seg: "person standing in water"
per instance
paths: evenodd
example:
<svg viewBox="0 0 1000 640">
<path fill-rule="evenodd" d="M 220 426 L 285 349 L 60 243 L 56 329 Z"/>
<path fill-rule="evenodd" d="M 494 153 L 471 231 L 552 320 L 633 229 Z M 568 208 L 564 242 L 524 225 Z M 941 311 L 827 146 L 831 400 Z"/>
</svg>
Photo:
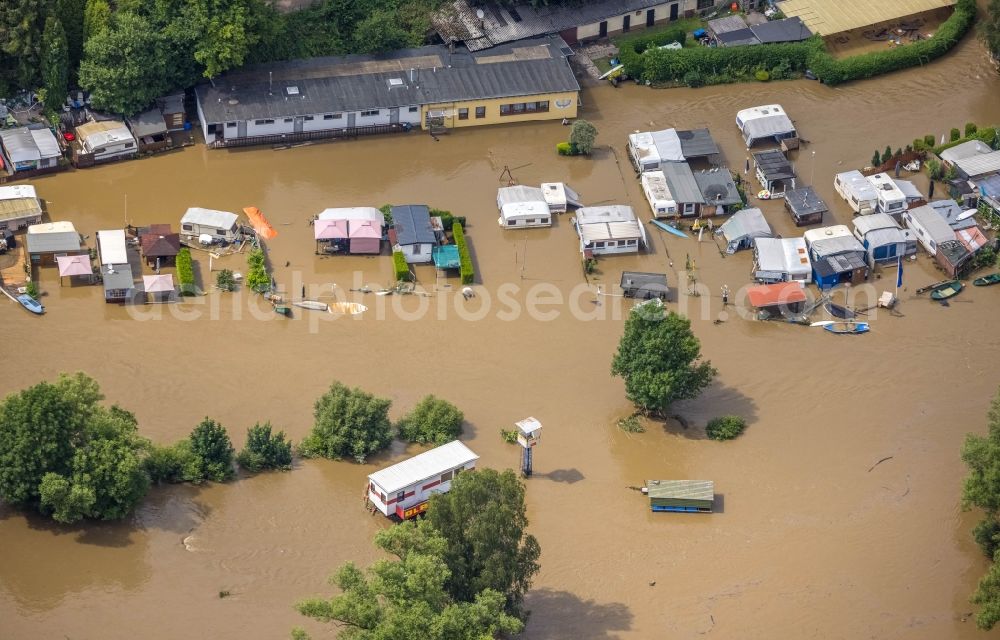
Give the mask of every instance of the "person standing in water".
<svg viewBox="0 0 1000 640">
<path fill-rule="evenodd" d="M 724 307 L 728 306 L 729 296 L 730 292 L 728 286 L 724 284 L 722 287 L 722 295 L 723 303 Z"/>
</svg>

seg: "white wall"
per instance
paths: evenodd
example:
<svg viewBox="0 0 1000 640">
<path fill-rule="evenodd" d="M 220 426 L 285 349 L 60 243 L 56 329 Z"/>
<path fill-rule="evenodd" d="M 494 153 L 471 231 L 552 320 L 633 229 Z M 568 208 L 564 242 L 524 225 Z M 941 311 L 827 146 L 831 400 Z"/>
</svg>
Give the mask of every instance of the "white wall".
<svg viewBox="0 0 1000 640">
<path fill-rule="evenodd" d="M 627 253 L 638 253 L 639 245 L 638 239 L 629 239 L 627 240 L 605 241 L 603 247 L 598 247 L 596 242 L 591 246 L 591 250 L 594 255 L 601 255 Z M 615 242 L 620 246 L 608 246 L 608 242 Z M 626 244 L 631 241 L 634 244 Z M 621 246 L 622 243 L 626 243 L 625 246 Z"/>
<path fill-rule="evenodd" d="M 303 132 L 334 130 L 346 128 L 348 122 L 346 113 L 340 113 L 340 118 L 325 119 L 324 115 L 338 115 L 336 114 L 315 114 L 312 121 L 307 120 L 303 122 Z"/>
<path fill-rule="evenodd" d="M 400 107 L 399 120 L 400 123 L 408 123 L 418 125 L 421 123 L 421 110 L 419 105 L 413 105 L 416 109 L 416 111 L 412 113 L 409 112 L 409 107 Z"/>
<path fill-rule="evenodd" d="M 292 133 L 294 130 L 294 118 L 289 118 L 290 122 L 285 122 L 285 118 L 280 117 L 273 119 L 273 123 L 269 124 L 256 124 L 257 121 L 263 119 L 252 119 L 247 121 L 247 137 L 266 135 L 272 135 L 286 133 Z"/>
<path fill-rule="evenodd" d="M 432 261 L 432 244 L 427 243 L 415 245 L 402 245 L 401 249 L 406 259 L 407 263 L 424 263 Z M 419 247 L 419 253 L 416 252 Z"/>
<path fill-rule="evenodd" d="M 381 124 L 390 124 L 390 109 L 380 109 L 378 115 L 372 116 L 362 116 L 360 112 L 356 112 L 355 126 L 363 126 Z"/>
<path fill-rule="evenodd" d="M 207 123 L 202 110 L 200 99 L 196 99 L 196 109 L 206 143 L 209 144 L 215 141 L 215 135 L 208 132 L 208 127 L 209 123 Z"/>
</svg>

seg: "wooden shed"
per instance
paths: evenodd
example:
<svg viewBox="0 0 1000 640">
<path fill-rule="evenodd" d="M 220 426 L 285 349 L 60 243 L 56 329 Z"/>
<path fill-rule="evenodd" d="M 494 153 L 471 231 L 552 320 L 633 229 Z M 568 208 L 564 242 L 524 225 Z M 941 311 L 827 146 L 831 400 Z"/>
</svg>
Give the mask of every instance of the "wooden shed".
<svg viewBox="0 0 1000 640">
<path fill-rule="evenodd" d="M 712 512 L 714 503 L 714 482 L 707 480 L 648 480 L 643 490 L 649 497 L 652 511 L 708 513 Z"/>
<path fill-rule="evenodd" d="M 620 285 L 624 296 L 628 298 L 650 299 L 655 298 L 665 300 L 668 293 L 667 278 L 666 274 L 659 273 L 623 271 L 621 276 Z"/>
</svg>

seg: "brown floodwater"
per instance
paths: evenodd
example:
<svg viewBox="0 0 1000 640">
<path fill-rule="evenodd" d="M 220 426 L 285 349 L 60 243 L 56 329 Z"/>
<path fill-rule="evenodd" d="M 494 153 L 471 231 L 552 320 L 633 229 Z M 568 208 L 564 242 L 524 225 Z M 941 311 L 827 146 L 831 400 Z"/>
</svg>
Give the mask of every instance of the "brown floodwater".
<svg viewBox="0 0 1000 640">
<path fill-rule="evenodd" d="M 528 638 L 788 637 L 977 638 L 968 597 L 987 565 L 968 535 L 976 516 L 959 511 L 963 434 L 983 429 L 985 409 L 996 388 L 995 360 L 1000 340 L 989 324 L 1000 312 L 997 290 L 970 288 L 945 308 L 912 293 L 939 276 L 926 256 L 907 264 L 899 316 L 877 315 L 867 336 L 837 337 L 818 329 L 746 320 L 733 313 L 718 325 L 721 285 L 737 289 L 749 282 L 750 253 L 722 258 L 713 243 L 654 236 L 652 252 L 601 259 L 600 272 L 585 282 L 569 215 L 547 230 L 503 232 L 496 226 L 495 189 L 506 165 L 523 184 L 565 180 L 589 203 L 628 202 L 646 219 L 649 211 L 623 153 L 627 132 L 672 126 L 710 126 L 732 167 L 742 167 L 746 153 L 733 121 L 739 108 L 780 101 L 810 142 L 794 159 L 803 183 L 812 182 L 834 210 L 828 221 L 849 222 L 851 213 L 832 190 L 833 173 L 865 165 L 875 150 L 971 122 L 1000 123 L 1000 85 L 979 44 L 969 39 L 944 61 L 836 90 L 808 81 L 657 91 L 632 86 L 588 88 L 582 115 L 597 124 L 601 148 L 592 159 L 558 158 L 553 148 L 569 131 L 555 123 L 461 131 L 436 141 L 418 133 L 281 150 L 209 151 L 200 145 L 165 156 L 44 178 L 35 182 L 54 219 L 71 219 L 84 234 L 124 224 L 176 223 L 187 207 L 261 208 L 281 234 L 267 245 L 277 281 L 289 293 L 360 300 L 371 309 L 355 319 L 302 311 L 291 319 L 276 318 L 247 297 L 212 294 L 184 304 L 124 308 L 103 304 L 99 287 L 60 287 L 54 269 L 41 272 L 48 314 L 38 319 L 9 304 L 0 308 L 7 338 L 0 388 L 4 394 L 67 371 L 84 370 L 99 380 L 108 398 L 137 413 L 143 433 L 159 443 L 181 439 L 206 414 L 223 422 L 241 447 L 246 426 L 267 419 L 298 440 L 310 430 L 312 403 L 334 379 L 392 398 L 395 418 L 429 392 L 456 402 L 469 420 L 464 438 L 490 468 L 517 467 L 518 449 L 502 443 L 497 431 L 530 414 L 546 428 L 526 490 L 532 531 L 541 540 L 541 569 L 529 598 Z M 363 511 L 365 475 L 416 450 L 398 445 L 367 464 L 305 460 L 290 473 L 266 474 L 221 485 L 155 488 L 128 522 L 64 527 L 0 506 L 0 638 L 279 638 L 297 623 L 325 638 L 332 628 L 301 619 L 291 606 L 300 597 L 331 592 L 324 578 L 347 559 L 367 564 L 377 557 L 370 538 L 386 522 Z M 688 255 L 695 261 L 705 297 L 674 296 L 670 306 L 686 308 L 719 379 L 700 397 L 674 407 L 680 418 L 628 435 L 613 424 L 631 409 L 609 368 L 628 304 L 610 295 L 595 306 L 595 284 L 614 294 L 621 269 L 667 271 L 673 287 Z M 391 278 L 389 257 L 315 257 L 309 218 L 325 207 L 423 202 L 469 216 L 468 234 L 480 276 L 479 298 L 465 302 L 454 279 L 438 282 L 431 267 L 417 269 L 426 296 L 376 298 L 348 290 Z M 721 507 L 713 516 L 653 514 L 634 487 L 647 478 L 713 478 Z M 725 444 L 704 439 L 704 422 L 725 412 L 745 415 L 751 424 L 741 439 Z M 780 234 L 797 234 L 778 202 L 763 207 Z M 197 253 L 198 271 L 211 283 L 207 254 Z M 865 294 L 892 288 L 893 269 Z M 213 265 L 245 268 L 235 255 Z"/>
</svg>

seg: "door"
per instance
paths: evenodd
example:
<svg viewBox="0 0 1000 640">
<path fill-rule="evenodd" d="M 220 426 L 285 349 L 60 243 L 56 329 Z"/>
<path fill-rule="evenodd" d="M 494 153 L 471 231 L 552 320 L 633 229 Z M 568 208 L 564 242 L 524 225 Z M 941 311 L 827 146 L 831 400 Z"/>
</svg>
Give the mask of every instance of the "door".
<svg viewBox="0 0 1000 640">
<path fill-rule="evenodd" d="M 304 125 L 304 119 L 301 115 L 294 118 L 293 133 L 302 133 Z"/>
<path fill-rule="evenodd" d="M 247 120 L 239 120 L 237 127 L 237 138 L 243 138 L 247 137 Z"/>
<path fill-rule="evenodd" d="M 602 21 L 599 25 L 599 37 L 603 38 L 607 37 L 608 31 L 608 25 L 607 21 Z"/>
<path fill-rule="evenodd" d="M 563 39 L 566 43 L 572 46 L 578 44 L 577 33 L 577 27 L 572 27 L 561 31 L 560 30 L 559 34 Z"/>
<path fill-rule="evenodd" d="M 623 17 L 623 22 L 622 31 L 627 33 L 630 29 L 631 14 L 629 14 Z"/>
<path fill-rule="evenodd" d="M 679 4 L 675 3 L 670 6 L 670 10 L 669 19 L 671 21 L 676 21 L 678 18 Z"/>
<path fill-rule="evenodd" d="M 646 11 L 646 26 L 649 27 L 654 26 L 655 22 L 655 9 L 650 9 Z"/>
<path fill-rule="evenodd" d="M 390 111 L 390 124 L 399 124 L 399 108 L 391 108 Z"/>
</svg>

